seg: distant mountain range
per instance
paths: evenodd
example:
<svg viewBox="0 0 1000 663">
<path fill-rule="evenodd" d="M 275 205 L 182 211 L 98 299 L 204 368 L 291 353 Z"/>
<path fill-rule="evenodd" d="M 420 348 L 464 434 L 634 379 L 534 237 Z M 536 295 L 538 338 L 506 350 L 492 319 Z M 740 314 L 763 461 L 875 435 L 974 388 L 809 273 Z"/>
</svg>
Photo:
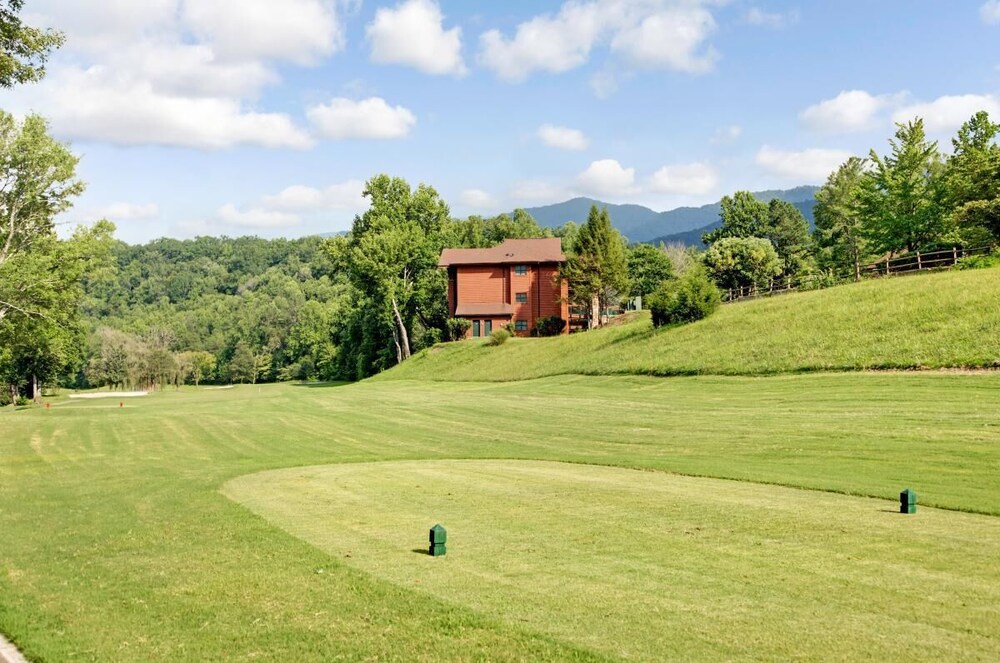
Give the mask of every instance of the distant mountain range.
<svg viewBox="0 0 1000 663">
<path fill-rule="evenodd" d="M 589 198 L 579 197 L 561 203 L 525 209 L 544 227 L 556 228 L 569 221 L 580 223 L 586 221 L 591 205 L 606 207 L 616 228 L 632 242 L 679 243 L 700 246 L 702 234 L 719 226 L 720 202 L 697 207 L 683 207 L 663 212 L 657 212 L 644 206 L 632 204 L 616 205 Z M 755 197 L 765 202 L 777 198 L 792 203 L 812 225 L 816 186 L 801 186 L 787 190 L 773 190 L 754 192 Z"/>
</svg>

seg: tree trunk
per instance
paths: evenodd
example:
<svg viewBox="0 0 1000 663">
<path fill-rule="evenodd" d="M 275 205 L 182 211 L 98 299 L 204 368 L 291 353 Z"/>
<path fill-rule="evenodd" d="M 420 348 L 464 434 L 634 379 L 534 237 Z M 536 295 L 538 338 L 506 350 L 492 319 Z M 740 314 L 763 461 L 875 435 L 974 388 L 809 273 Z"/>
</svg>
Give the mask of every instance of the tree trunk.
<svg viewBox="0 0 1000 663">
<path fill-rule="evenodd" d="M 400 348 L 403 361 L 411 356 L 410 345 L 407 331 L 401 316 L 396 298 L 392 297 L 391 301 L 395 318 L 399 333 L 399 340 L 398 344 Z"/>
<path fill-rule="evenodd" d="M 40 386 L 36 375 L 32 373 L 31 380 L 31 398 L 33 402 L 38 403 L 41 399 Z"/>
</svg>

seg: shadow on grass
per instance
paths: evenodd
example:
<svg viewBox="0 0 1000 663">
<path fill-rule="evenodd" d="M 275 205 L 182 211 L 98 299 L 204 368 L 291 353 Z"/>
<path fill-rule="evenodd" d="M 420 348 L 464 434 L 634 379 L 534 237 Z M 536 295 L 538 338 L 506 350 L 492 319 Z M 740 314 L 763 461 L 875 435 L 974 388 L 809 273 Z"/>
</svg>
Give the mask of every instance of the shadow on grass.
<svg viewBox="0 0 1000 663">
<path fill-rule="evenodd" d="M 421 554 L 426 556 L 430 556 L 430 554 L 428 548 L 415 548 L 410 551 L 417 554 Z"/>
<path fill-rule="evenodd" d="M 314 389 L 321 388 L 333 388 L 346 386 L 354 383 L 351 382 L 343 381 L 334 381 L 332 382 L 302 382 L 292 383 L 294 387 Z"/>
</svg>

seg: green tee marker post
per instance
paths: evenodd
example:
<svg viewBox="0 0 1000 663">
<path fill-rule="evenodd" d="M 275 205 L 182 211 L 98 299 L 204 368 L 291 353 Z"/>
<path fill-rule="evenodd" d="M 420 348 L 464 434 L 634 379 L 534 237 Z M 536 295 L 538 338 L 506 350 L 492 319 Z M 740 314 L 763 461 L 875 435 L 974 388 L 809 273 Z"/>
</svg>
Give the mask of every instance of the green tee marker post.
<svg viewBox="0 0 1000 663">
<path fill-rule="evenodd" d="M 916 513 L 917 497 L 916 493 L 908 488 L 900 493 L 900 513 L 907 514 L 912 514 Z"/>
<path fill-rule="evenodd" d="M 442 525 L 437 524 L 429 530 L 429 543 L 430 541 L 429 552 L 429 556 L 442 556 L 446 554 L 446 547 L 447 531 Z"/>
</svg>

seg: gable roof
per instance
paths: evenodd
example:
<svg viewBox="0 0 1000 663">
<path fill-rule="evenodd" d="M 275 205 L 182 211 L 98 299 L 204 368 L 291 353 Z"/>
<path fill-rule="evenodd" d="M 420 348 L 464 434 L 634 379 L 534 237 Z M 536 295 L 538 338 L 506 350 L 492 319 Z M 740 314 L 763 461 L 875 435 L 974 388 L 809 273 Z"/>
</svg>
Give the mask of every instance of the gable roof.
<svg viewBox="0 0 1000 663">
<path fill-rule="evenodd" d="M 544 238 L 542 239 L 508 239 L 496 247 L 481 249 L 444 249 L 438 264 L 441 268 L 456 265 L 547 263 L 560 263 L 567 262 L 561 248 L 561 240 L 557 238 Z"/>
</svg>

